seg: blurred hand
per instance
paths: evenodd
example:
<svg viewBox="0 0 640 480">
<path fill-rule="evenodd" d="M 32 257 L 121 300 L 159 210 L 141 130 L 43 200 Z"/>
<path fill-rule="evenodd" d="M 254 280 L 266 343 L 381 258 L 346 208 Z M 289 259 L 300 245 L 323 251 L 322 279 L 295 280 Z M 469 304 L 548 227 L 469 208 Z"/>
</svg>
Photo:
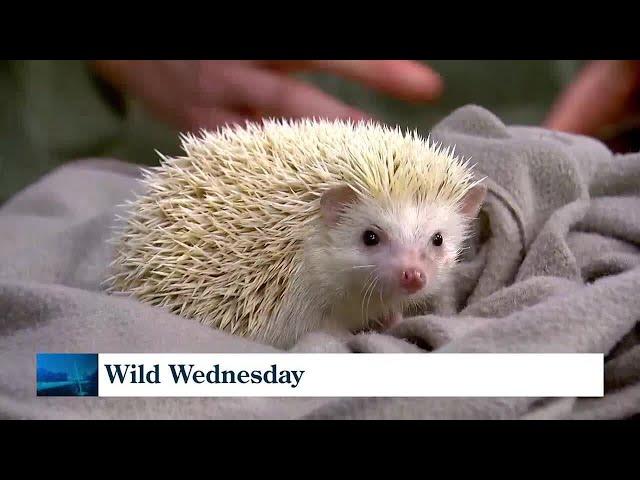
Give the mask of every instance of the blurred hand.
<svg viewBox="0 0 640 480">
<path fill-rule="evenodd" d="M 307 117 L 340 118 L 357 120 L 369 117 L 363 112 L 357 111 L 311 85 L 293 78 L 287 74 L 296 71 L 324 71 L 356 81 L 405 101 L 430 101 L 438 97 L 442 90 L 442 82 L 438 74 L 420 63 L 406 61 L 175 61 L 156 60 L 152 61 L 96 61 L 91 64 L 97 73 L 118 89 L 139 98 L 148 109 L 160 119 L 182 130 L 212 129 L 219 125 L 272 116 L 294 118 Z"/>
<path fill-rule="evenodd" d="M 632 113 L 638 113 L 640 94 L 640 61 L 595 61 L 586 65 L 577 78 L 561 96 L 551 110 L 550 114 L 543 125 L 548 128 L 587 135 L 598 136 L 604 128 L 620 123 Z"/>
</svg>

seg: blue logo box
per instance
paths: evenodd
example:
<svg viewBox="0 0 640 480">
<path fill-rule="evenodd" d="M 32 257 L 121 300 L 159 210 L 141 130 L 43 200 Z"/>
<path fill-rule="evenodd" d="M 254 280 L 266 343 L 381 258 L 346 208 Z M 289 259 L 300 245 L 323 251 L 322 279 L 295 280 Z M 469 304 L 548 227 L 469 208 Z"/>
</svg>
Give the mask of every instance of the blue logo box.
<svg viewBox="0 0 640 480">
<path fill-rule="evenodd" d="M 98 354 L 90 354 L 82 353 L 78 354 L 58 353 L 38 353 L 36 357 L 36 370 L 37 396 L 55 396 L 59 397 L 80 396 L 98 396 Z"/>
</svg>

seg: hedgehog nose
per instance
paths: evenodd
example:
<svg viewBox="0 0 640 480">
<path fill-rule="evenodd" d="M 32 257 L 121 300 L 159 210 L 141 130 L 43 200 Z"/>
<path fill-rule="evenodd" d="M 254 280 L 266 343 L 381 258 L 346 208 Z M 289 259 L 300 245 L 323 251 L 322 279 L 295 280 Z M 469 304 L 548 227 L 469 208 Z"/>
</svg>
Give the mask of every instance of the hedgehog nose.
<svg viewBox="0 0 640 480">
<path fill-rule="evenodd" d="M 425 276 L 424 272 L 418 269 L 414 268 L 407 268 L 402 271 L 400 279 L 400 284 L 402 288 L 406 291 L 411 294 L 417 292 L 424 286 L 425 282 Z"/>
</svg>

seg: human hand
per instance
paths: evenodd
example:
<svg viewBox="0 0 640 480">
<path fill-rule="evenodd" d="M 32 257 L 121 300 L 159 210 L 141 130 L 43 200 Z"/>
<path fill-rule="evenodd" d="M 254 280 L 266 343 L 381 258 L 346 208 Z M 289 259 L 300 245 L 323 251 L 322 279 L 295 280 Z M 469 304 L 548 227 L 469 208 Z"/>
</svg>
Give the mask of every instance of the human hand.
<svg viewBox="0 0 640 480">
<path fill-rule="evenodd" d="M 226 123 L 239 123 L 264 117 L 282 117 L 293 118 L 308 117 L 339 118 L 357 120 L 369 117 L 364 113 L 352 108 L 318 89 L 288 75 L 293 72 L 310 71 L 323 71 L 356 81 L 405 101 L 431 101 L 439 96 L 443 88 L 441 78 L 428 67 L 416 62 L 403 61 L 187 61 L 158 60 L 154 61 L 96 61 L 91 64 L 96 72 L 115 87 L 140 99 L 147 108 L 160 119 L 182 130 L 211 129 Z"/>
<path fill-rule="evenodd" d="M 602 136 L 604 129 L 612 127 L 625 121 L 630 114 L 640 112 L 640 61 L 595 61 L 586 65 L 575 81 L 561 95 L 544 123 L 545 127 L 552 129 L 593 136 Z"/>
</svg>

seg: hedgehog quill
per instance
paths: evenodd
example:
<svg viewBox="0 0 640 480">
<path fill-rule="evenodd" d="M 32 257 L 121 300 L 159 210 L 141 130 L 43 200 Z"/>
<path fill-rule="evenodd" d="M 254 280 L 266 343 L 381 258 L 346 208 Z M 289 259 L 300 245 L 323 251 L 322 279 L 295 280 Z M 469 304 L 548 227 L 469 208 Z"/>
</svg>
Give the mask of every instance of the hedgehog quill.
<svg viewBox="0 0 640 480">
<path fill-rule="evenodd" d="M 454 155 L 453 149 L 436 145 L 421 136 L 371 122 L 300 120 L 268 120 L 181 136 L 184 156 L 162 157 L 159 166 L 144 170 L 144 192 L 128 203 L 129 211 L 112 242 L 116 249 L 107 291 L 122 293 L 227 332 L 287 349 L 304 335 L 314 330 L 347 331 L 390 327 L 402 319 L 403 313 L 445 290 L 473 220 L 478 214 L 487 191 L 468 163 Z"/>
</svg>

